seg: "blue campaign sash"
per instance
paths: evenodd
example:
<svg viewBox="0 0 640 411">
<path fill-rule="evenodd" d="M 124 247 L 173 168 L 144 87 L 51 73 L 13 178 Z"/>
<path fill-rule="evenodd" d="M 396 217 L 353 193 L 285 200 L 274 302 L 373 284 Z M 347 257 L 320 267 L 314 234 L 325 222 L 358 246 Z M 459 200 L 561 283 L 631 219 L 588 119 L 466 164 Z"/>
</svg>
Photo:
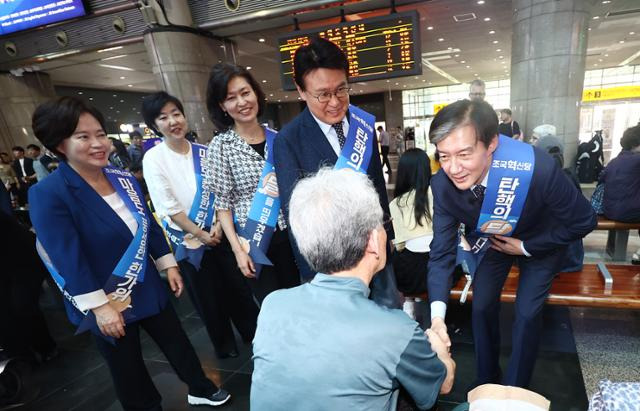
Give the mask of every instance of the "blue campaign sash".
<svg viewBox="0 0 640 411">
<path fill-rule="evenodd" d="M 272 236 L 276 229 L 280 207 L 280 202 L 273 158 L 273 144 L 277 133 L 269 128 L 265 128 L 266 139 L 265 162 L 259 182 L 249 211 L 247 220 L 243 228 L 236 224 L 236 230 L 239 235 L 239 240 L 244 248 L 249 247 L 248 253 L 254 263 L 256 272 L 258 278 L 263 265 L 273 265 L 266 255 Z"/>
<path fill-rule="evenodd" d="M 344 146 L 334 167 L 336 170 L 345 168 L 349 168 L 362 173 L 366 174 L 373 150 L 373 144 L 377 144 L 374 137 L 375 118 L 376 117 L 353 105 L 349 105 L 349 112 L 350 119 L 349 124 L 349 131 Z"/>
<path fill-rule="evenodd" d="M 136 180 L 129 172 L 111 166 L 103 169 L 105 175 L 137 222 L 138 228 L 131 242 L 120 259 L 103 288 L 108 297 L 122 308 L 125 324 L 137 319 L 136 307 L 131 299 L 131 295 L 135 286 L 144 281 L 148 256 L 148 234 L 151 221 L 144 206 L 144 197 L 139 190 Z M 64 289 L 66 283 L 49 258 L 42 245 L 38 242 L 36 248 L 43 262 L 63 294 L 74 306 L 78 308 L 72 296 Z M 96 334 L 113 343 L 114 339 L 103 335 L 99 330 L 96 323 L 95 315 L 90 310 L 82 313 L 85 315 L 76 332 L 78 334 L 90 329 Z"/>
<path fill-rule="evenodd" d="M 459 242 L 456 263 L 462 265 L 463 270 L 468 276 L 468 283 L 466 289 L 468 289 L 476 270 L 490 245 L 489 237 L 496 234 L 511 236 L 515 230 L 522 213 L 529 189 L 535 165 L 535 158 L 533 149 L 531 145 L 500 135 L 498 147 L 494 152 L 480 215 L 475 230 L 465 235 L 463 230 L 459 231 Z"/>
<path fill-rule="evenodd" d="M 197 190 L 188 215 L 188 218 L 202 229 L 207 230 L 211 227 L 215 213 L 213 206 L 214 202 L 214 194 L 203 189 L 203 177 L 206 172 L 206 162 L 204 161 L 207 151 L 207 147 L 199 144 L 191 143 L 191 148 L 195 173 Z M 186 234 L 182 231 L 171 228 L 164 220 L 163 226 L 170 241 L 177 261 L 186 260 L 193 265 L 196 269 L 200 269 L 200 265 L 206 246 L 202 244 L 196 239 L 187 243 L 184 238 Z"/>
</svg>

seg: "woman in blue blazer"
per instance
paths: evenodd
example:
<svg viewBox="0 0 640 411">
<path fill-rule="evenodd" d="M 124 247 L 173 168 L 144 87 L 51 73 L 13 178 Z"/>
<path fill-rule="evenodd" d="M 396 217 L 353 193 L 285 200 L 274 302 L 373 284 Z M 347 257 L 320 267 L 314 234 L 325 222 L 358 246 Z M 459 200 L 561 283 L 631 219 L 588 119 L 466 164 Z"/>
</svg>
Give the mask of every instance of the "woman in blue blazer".
<svg viewBox="0 0 640 411">
<path fill-rule="evenodd" d="M 140 190 L 128 172 L 108 166 L 108 156 L 111 144 L 106 135 L 103 116 L 96 109 L 73 97 L 64 97 L 39 105 L 33 116 L 33 131 L 43 145 L 63 159 L 57 171 L 29 190 L 31 218 L 38 237 L 40 253 L 64 295 L 68 317 L 75 324 L 92 330 L 98 348 L 109 367 L 118 397 L 124 409 L 149 410 L 160 409 L 161 398 L 146 369 L 140 348 L 139 327 L 143 327 L 159 346 L 178 375 L 189 387 L 188 403 L 194 405 L 220 405 L 229 399 L 230 395 L 207 378 L 174 310 L 168 301 L 167 292 L 157 271 L 165 270 L 172 291 L 179 297 L 183 288 L 181 276 L 161 230 L 138 195 Z"/>
</svg>

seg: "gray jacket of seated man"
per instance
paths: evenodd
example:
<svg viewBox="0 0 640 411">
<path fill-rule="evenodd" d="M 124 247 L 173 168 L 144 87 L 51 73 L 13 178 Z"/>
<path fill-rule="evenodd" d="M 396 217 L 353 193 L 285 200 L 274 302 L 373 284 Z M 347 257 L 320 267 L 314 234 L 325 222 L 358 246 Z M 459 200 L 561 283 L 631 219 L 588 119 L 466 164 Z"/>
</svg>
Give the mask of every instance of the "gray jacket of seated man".
<svg viewBox="0 0 640 411">
<path fill-rule="evenodd" d="M 421 409 L 433 407 L 446 374 L 446 368 L 432 350 L 422 329 L 401 310 L 382 307 L 368 299 L 369 289 L 359 278 L 318 274 L 311 282 L 291 289 L 275 291 L 266 298 L 261 309 L 254 345 L 254 368 L 251 391 L 251 410 L 390 410 L 395 409 L 400 384 L 406 389 Z"/>
</svg>

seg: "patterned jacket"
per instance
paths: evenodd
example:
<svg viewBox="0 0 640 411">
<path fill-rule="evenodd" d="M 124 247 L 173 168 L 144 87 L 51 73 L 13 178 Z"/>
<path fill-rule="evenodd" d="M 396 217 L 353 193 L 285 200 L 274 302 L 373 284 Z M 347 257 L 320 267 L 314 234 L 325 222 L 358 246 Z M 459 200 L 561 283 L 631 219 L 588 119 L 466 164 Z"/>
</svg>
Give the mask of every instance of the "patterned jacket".
<svg viewBox="0 0 640 411">
<path fill-rule="evenodd" d="M 265 162 L 262 156 L 257 152 L 234 131 L 230 129 L 214 136 L 209 146 L 206 159 L 207 171 L 204 178 L 203 188 L 215 194 L 214 206 L 216 210 L 232 210 L 240 226 L 244 227 Z M 283 231 L 287 226 L 281 209 L 278 216 L 278 225 Z"/>
</svg>

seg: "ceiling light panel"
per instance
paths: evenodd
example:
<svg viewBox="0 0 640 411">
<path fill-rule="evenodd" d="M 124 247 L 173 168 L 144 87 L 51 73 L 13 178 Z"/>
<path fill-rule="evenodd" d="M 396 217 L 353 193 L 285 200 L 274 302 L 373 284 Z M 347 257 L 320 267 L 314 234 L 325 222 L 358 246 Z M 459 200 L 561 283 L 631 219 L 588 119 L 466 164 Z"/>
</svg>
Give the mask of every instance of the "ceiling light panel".
<svg viewBox="0 0 640 411">
<path fill-rule="evenodd" d="M 118 70 L 129 71 L 135 71 L 135 70 L 129 67 L 113 65 L 103 64 L 98 64 L 98 66 L 106 68 L 114 69 Z"/>
</svg>

